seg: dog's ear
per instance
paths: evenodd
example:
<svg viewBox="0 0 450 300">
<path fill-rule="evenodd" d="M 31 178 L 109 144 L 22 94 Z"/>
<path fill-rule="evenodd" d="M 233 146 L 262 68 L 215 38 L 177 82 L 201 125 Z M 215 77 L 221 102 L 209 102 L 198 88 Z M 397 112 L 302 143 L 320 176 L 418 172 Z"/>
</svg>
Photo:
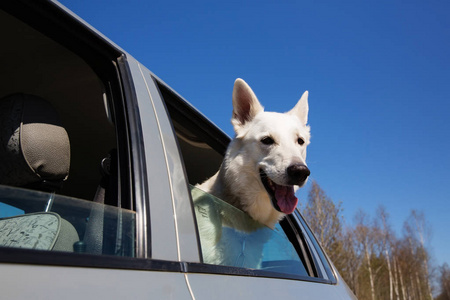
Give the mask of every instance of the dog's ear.
<svg viewBox="0 0 450 300">
<path fill-rule="evenodd" d="M 248 84 L 242 79 L 238 78 L 235 82 L 232 96 L 233 110 L 232 119 L 231 121 L 234 127 L 236 133 L 238 133 L 239 129 L 254 118 L 258 113 L 263 111 L 264 109 L 258 100 L 256 96 Z"/>
<path fill-rule="evenodd" d="M 305 91 L 304 93 L 298 102 L 293 109 L 292 109 L 287 113 L 296 116 L 304 123 L 302 124 L 306 125 L 308 121 L 308 112 L 309 108 L 308 103 L 308 91 Z"/>
</svg>

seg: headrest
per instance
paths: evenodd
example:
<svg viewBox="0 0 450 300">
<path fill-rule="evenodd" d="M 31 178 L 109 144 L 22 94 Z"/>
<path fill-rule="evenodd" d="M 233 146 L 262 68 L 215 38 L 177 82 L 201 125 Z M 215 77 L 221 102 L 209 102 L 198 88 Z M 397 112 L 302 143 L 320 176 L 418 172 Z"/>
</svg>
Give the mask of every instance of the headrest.
<svg viewBox="0 0 450 300">
<path fill-rule="evenodd" d="M 58 184 L 67 179 L 70 165 L 70 145 L 68 136 L 66 131 L 62 126 L 56 111 L 46 100 L 36 96 L 24 94 L 14 94 L 0 99 L 0 184 L 19 186 L 25 186 L 42 182 L 51 184 Z"/>
</svg>

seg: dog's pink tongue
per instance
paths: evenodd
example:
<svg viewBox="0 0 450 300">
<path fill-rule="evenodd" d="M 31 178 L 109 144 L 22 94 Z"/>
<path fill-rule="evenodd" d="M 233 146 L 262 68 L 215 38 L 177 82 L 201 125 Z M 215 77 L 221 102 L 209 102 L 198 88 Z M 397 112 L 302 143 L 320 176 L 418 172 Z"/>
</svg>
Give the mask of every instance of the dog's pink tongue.
<svg viewBox="0 0 450 300">
<path fill-rule="evenodd" d="M 290 214 L 294 211 L 298 201 L 297 197 L 295 195 L 293 186 L 283 186 L 277 185 L 275 189 L 275 197 L 277 201 L 277 203 L 281 211 L 286 214 Z"/>
</svg>

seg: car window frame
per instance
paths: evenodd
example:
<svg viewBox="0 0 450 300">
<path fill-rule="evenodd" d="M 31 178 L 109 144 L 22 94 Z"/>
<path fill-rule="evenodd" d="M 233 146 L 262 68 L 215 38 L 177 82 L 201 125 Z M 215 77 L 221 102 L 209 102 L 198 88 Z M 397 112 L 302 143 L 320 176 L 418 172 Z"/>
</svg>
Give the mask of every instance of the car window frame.
<svg viewBox="0 0 450 300">
<path fill-rule="evenodd" d="M 298 209 L 296 209 L 293 215 L 298 221 L 297 223 L 300 223 L 303 229 L 306 234 L 306 238 L 310 241 L 307 243 L 312 245 L 312 249 L 316 254 L 313 256 L 319 271 L 326 274 L 321 276 L 327 278 L 328 282 L 333 285 L 337 284 L 337 279 L 338 277 L 331 261 L 326 253 L 318 241 L 307 222 L 303 217 Z"/>
</svg>

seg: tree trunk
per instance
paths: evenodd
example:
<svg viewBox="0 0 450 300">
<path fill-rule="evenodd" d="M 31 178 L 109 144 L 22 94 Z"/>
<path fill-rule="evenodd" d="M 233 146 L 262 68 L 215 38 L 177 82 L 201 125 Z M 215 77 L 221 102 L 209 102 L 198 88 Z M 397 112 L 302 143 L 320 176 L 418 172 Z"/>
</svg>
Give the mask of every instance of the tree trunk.
<svg viewBox="0 0 450 300">
<path fill-rule="evenodd" d="M 416 270 L 415 274 L 417 286 L 418 299 L 421 300 L 422 300 L 422 291 L 421 284 L 418 272 Z"/>
<path fill-rule="evenodd" d="M 425 259 L 424 264 L 425 270 L 425 274 L 426 286 L 428 294 L 428 299 L 433 300 L 432 291 L 431 293 L 431 288 L 429 280 L 428 260 L 429 259 Z"/>
<path fill-rule="evenodd" d="M 390 300 L 393 300 L 393 278 L 390 261 L 389 254 L 387 248 L 385 250 L 385 257 L 387 262 L 389 278 L 389 286 Z"/>
<path fill-rule="evenodd" d="M 399 289 L 398 269 L 397 264 L 395 257 L 393 259 L 394 275 L 393 279 L 394 283 L 394 289 L 396 297 L 396 300 L 400 300 Z"/>
<path fill-rule="evenodd" d="M 400 266 L 399 269 L 399 275 L 400 281 L 402 292 L 403 300 L 407 300 L 406 295 L 406 291 L 403 279 L 402 270 Z"/>
<path fill-rule="evenodd" d="M 369 252 L 367 248 L 368 247 L 366 244 L 365 251 L 365 255 L 367 260 L 367 264 L 369 273 L 369 277 L 371 289 L 371 296 L 372 300 L 375 300 L 375 291 L 373 273 L 372 267 L 371 265 Z"/>
<path fill-rule="evenodd" d="M 409 291 L 409 295 L 410 295 L 409 299 L 411 299 L 411 296 L 413 296 L 412 298 L 413 300 L 418 299 L 417 292 L 417 288 L 414 286 L 416 285 L 414 280 L 412 276 L 412 274 L 411 273 L 409 277 L 410 281 L 411 287 Z"/>
</svg>

